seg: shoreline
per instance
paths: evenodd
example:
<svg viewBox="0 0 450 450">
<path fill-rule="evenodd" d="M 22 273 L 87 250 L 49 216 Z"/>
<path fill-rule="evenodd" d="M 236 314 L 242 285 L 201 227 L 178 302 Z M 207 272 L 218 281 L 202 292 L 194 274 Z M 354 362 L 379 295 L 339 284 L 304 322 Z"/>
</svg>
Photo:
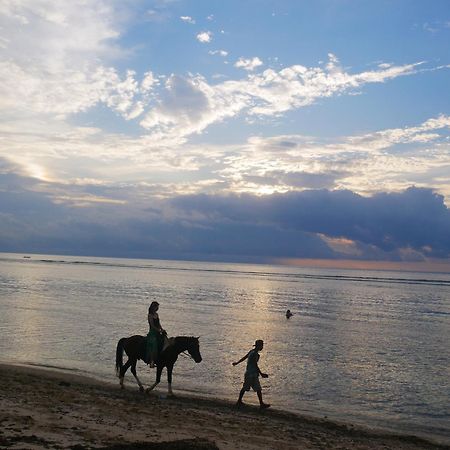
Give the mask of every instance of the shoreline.
<svg viewBox="0 0 450 450">
<path fill-rule="evenodd" d="M 158 443 L 165 442 L 164 446 L 155 448 L 209 448 L 232 449 L 236 448 L 319 449 L 355 448 L 360 449 L 450 449 L 449 443 L 434 439 L 379 430 L 352 424 L 298 414 L 271 408 L 263 412 L 252 405 L 237 410 L 231 401 L 213 398 L 201 397 L 179 393 L 174 398 L 166 397 L 165 392 L 157 391 L 148 395 L 140 393 L 133 384 L 123 391 L 114 383 L 66 371 L 62 368 L 30 365 L 0 363 L 0 448 L 13 448 L 30 449 L 39 448 L 76 449 L 80 450 L 94 448 L 142 448 L 143 442 L 151 448 Z"/>
</svg>

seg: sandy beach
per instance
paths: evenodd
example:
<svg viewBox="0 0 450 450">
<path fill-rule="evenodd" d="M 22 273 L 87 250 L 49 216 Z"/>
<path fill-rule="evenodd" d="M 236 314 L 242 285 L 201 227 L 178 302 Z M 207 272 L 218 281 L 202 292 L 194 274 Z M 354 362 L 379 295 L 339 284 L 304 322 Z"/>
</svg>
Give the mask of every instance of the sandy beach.
<svg viewBox="0 0 450 450">
<path fill-rule="evenodd" d="M 346 424 L 339 424 L 323 419 L 317 419 L 274 410 L 260 412 L 258 408 L 250 406 L 238 411 L 231 402 L 178 395 L 173 398 L 166 398 L 163 390 L 150 395 L 139 392 L 136 385 L 130 381 L 126 390 L 120 390 L 118 385 L 49 369 L 2 364 L 0 368 L 0 448 L 23 449 L 69 449 L 78 450 L 94 448 L 111 449 L 152 449 L 156 448 L 179 449 L 400 449 L 444 449 L 449 447 L 411 436 L 403 436 L 377 432 Z"/>
</svg>

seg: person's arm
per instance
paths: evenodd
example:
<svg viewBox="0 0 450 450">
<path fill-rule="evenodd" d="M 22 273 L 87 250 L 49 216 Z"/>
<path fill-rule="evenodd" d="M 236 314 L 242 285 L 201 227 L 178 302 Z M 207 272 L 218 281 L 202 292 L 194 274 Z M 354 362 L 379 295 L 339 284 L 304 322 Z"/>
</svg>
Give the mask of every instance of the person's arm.
<svg viewBox="0 0 450 450">
<path fill-rule="evenodd" d="M 233 362 L 232 365 L 235 366 L 239 364 L 248 358 L 250 352 L 248 353 L 238 361 L 237 362 Z"/>
<path fill-rule="evenodd" d="M 155 319 L 154 315 L 149 314 L 148 316 L 148 320 L 150 328 L 156 330 L 157 332 L 161 332 L 163 331 L 161 327 L 157 327 L 154 320 Z"/>
<path fill-rule="evenodd" d="M 268 374 L 261 372 L 261 371 L 258 364 L 256 364 L 257 369 L 259 374 L 260 374 L 262 378 L 268 378 Z"/>
</svg>

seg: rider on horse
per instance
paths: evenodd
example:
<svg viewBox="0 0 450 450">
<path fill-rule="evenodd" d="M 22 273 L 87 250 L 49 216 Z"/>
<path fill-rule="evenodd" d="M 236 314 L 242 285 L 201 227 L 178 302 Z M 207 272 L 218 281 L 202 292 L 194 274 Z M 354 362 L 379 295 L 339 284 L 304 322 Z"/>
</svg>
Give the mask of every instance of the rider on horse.
<svg viewBox="0 0 450 450">
<path fill-rule="evenodd" d="M 159 308 L 159 302 L 153 301 L 149 307 L 148 314 L 149 332 L 147 336 L 147 356 L 148 364 L 153 368 L 160 352 L 162 351 L 165 338 L 166 340 L 166 331 L 161 327 L 159 319 L 157 312 Z"/>
</svg>

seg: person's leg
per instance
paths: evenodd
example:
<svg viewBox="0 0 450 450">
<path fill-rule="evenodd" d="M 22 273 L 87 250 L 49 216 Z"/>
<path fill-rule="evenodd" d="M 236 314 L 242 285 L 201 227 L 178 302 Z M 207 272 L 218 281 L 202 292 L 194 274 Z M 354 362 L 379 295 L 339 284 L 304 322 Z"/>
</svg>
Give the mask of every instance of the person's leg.
<svg viewBox="0 0 450 450">
<path fill-rule="evenodd" d="M 146 338 L 146 345 L 145 349 L 146 351 L 146 356 L 145 354 L 146 361 L 145 361 L 148 365 L 151 361 L 152 345 L 151 338 L 152 340 L 151 333 L 149 332 Z"/>
<path fill-rule="evenodd" d="M 154 368 L 157 355 L 156 357 L 156 353 L 152 348 L 152 351 L 150 353 L 149 364 L 150 368 Z"/>
<path fill-rule="evenodd" d="M 245 393 L 247 391 L 250 389 L 251 382 L 247 376 L 245 376 L 243 385 L 239 394 L 239 399 L 238 397 L 237 405 L 239 406 L 243 404 L 242 400 Z"/>
<path fill-rule="evenodd" d="M 157 338 L 154 331 L 150 331 L 147 337 L 148 343 L 147 349 L 148 351 L 148 363 L 152 369 L 153 367 L 154 369 L 156 361 L 157 357 Z"/>
<path fill-rule="evenodd" d="M 263 402 L 262 391 L 261 389 L 256 391 L 259 401 L 261 410 L 262 409 L 264 409 L 270 407 L 270 404 L 267 404 Z"/>
<path fill-rule="evenodd" d="M 242 400 L 244 395 L 246 391 L 247 390 L 243 387 L 240 392 L 239 395 L 239 397 L 237 403 L 238 405 L 242 405 L 243 404 Z"/>
<path fill-rule="evenodd" d="M 263 405 L 264 404 L 262 396 L 262 392 L 263 391 L 259 390 L 258 389 L 257 394 L 259 401 L 260 405 Z"/>
</svg>

